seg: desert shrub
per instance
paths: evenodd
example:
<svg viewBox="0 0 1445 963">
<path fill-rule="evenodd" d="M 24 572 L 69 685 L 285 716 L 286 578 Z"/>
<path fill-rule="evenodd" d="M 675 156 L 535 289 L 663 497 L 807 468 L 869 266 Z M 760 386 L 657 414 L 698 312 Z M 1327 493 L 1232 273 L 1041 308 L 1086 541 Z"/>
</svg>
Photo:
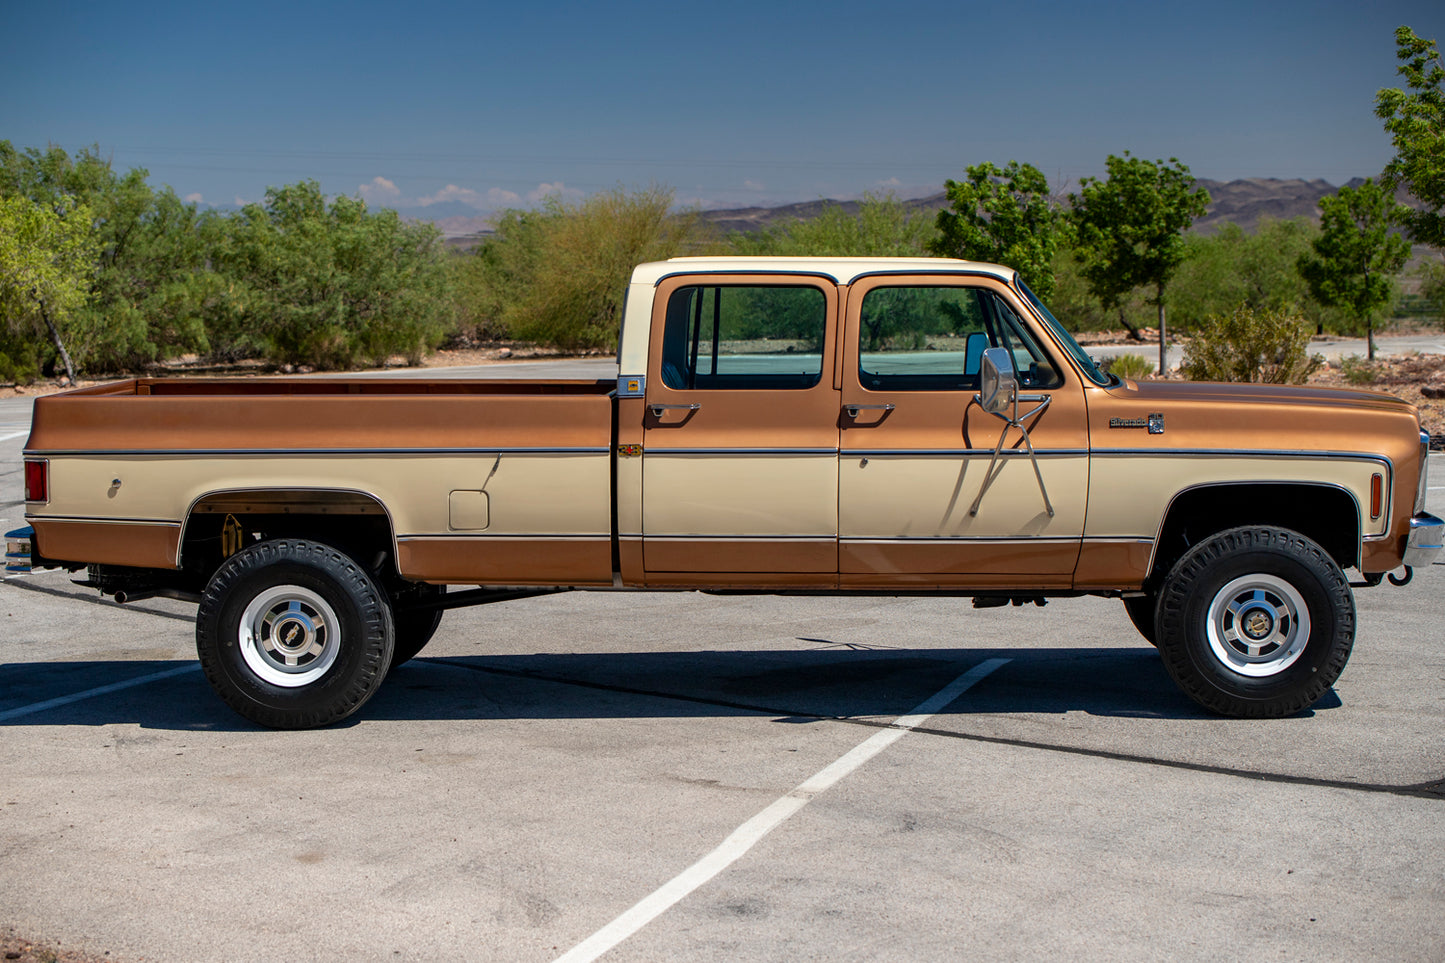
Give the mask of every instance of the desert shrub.
<svg viewBox="0 0 1445 963">
<path fill-rule="evenodd" d="M 621 188 L 596 194 L 576 204 L 552 198 L 542 211 L 505 211 L 499 218 L 496 234 L 480 247 L 467 271 L 469 302 L 465 309 L 474 324 L 499 326 L 513 337 L 574 350 L 615 346 L 627 282 L 633 267 L 639 263 L 704 252 L 712 238 L 695 211 L 674 212 L 672 190 L 655 186 L 630 193 Z"/>
<path fill-rule="evenodd" d="M 1194 337 L 1185 343 L 1182 370 L 1190 380 L 1287 384 L 1302 384 L 1322 362 L 1320 356 L 1307 354 L 1312 329 L 1307 322 L 1282 309 L 1258 310 L 1241 304 L 1228 314 L 1207 316 L 1200 325 Z"/>
<path fill-rule="evenodd" d="M 865 193 L 854 214 L 838 203 L 828 203 L 814 218 L 788 220 L 758 232 L 732 234 L 727 241 L 733 253 L 747 255 L 793 256 L 925 256 L 936 233 L 933 218 L 926 214 L 910 211 L 903 201 L 891 194 Z"/>
<path fill-rule="evenodd" d="M 1105 371 L 1123 378 L 1137 379 L 1147 377 L 1155 371 L 1155 365 L 1140 354 L 1126 353 L 1107 360 Z"/>
<path fill-rule="evenodd" d="M 1374 384 L 1378 379 L 1378 371 L 1377 366 L 1358 355 L 1352 355 L 1343 359 L 1341 363 L 1341 371 L 1346 381 L 1353 385 L 1362 386 Z"/>
</svg>

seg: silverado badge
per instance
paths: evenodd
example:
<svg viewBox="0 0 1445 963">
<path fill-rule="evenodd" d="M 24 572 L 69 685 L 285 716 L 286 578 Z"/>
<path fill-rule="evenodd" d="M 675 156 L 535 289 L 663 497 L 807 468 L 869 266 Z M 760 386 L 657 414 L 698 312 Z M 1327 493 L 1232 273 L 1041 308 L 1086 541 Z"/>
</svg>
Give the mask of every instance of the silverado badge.
<svg viewBox="0 0 1445 963">
<path fill-rule="evenodd" d="M 1164 413 L 1151 413 L 1145 418 L 1111 418 L 1109 422 L 1109 428 L 1147 428 L 1149 434 L 1163 434 L 1165 429 L 1164 418 Z"/>
</svg>

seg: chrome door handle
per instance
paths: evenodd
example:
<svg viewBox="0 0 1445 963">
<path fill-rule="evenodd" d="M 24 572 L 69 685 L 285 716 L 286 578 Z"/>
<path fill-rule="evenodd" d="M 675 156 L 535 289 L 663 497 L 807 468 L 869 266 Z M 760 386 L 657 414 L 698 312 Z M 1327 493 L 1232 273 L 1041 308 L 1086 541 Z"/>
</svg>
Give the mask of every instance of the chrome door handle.
<svg viewBox="0 0 1445 963">
<path fill-rule="evenodd" d="M 664 411 L 671 410 L 676 410 L 697 411 L 701 407 L 700 403 L 680 404 L 671 404 L 649 403 L 648 407 L 655 418 L 661 418 Z"/>
<path fill-rule="evenodd" d="M 866 410 L 875 410 L 890 411 L 895 409 L 895 405 L 891 403 L 884 404 L 844 404 L 844 410 L 849 418 L 856 419 L 861 411 Z"/>
</svg>

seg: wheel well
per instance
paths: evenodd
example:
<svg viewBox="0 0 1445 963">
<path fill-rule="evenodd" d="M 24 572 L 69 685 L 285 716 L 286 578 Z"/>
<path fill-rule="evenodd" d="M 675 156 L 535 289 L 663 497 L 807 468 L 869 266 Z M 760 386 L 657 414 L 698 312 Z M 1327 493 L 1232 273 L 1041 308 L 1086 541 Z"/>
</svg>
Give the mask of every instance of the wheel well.
<svg viewBox="0 0 1445 963">
<path fill-rule="evenodd" d="M 199 578 L 202 586 L 229 555 L 255 542 L 278 537 L 303 538 L 327 544 L 348 554 L 376 576 L 395 575 L 394 529 L 384 506 L 375 497 L 357 492 L 300 490 L 269 490 L 216 493 L 198 500 L 187 516 L 180 552 L 181 567 Z M 235 520 L 229 535 L 225 532 L 230 520 Z"/>
<path fill-rule="evenodd" d="M 1358 565 L 1360 546 L 1359 508 L 1353 496 L 1343 489 L 1326 485 L 1282 483 L 1204 485 L 1178 494 L 1170 504 L 1156 546 L 1150 581 L 1156 583 L 1190 547 L 1218 532 L 1239 526 L 1265 525 L 1293 530 L 1317 542 L 1342 569 Z"/>
</svg>

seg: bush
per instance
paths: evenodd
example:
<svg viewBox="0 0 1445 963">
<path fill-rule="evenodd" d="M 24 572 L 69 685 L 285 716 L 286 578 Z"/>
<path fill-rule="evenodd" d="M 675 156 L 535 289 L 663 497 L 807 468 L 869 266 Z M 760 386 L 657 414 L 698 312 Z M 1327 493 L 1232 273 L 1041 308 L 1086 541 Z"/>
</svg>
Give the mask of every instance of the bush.
<svg viewBox="0 0 1445 963">
<path fill-rule="evenodd" d="M 1319 355 L 1310 356 L 1307 351 L 1311 335 L 1310 324 L 1282 310 L 1257 310 L 1242 304 L 1231 313 L 1206 317 L 1195 336 L 1185 344 L 1182 370 L 1190 380 L 1287 384 L 1302 384 L 1323 361 Z"/>
<path fill-rule="evenodd" d="M 745 255 L 792 256 L 927 256 L 929 244 L 937 234 L 932 217 L 912 211 L 894 195 L 865 193 L 854 214 L 838 203 L 827 203 L 818 215 L 808 220 L 792 219 L 755 233 L 735 233 L 727 239 L 733 253 Z"/>
<path fill-rule="evenodd" d="M 1141 355 L 1129 353 L 1116 356 L 1107 360 L 1104 368 L 1108 373 L 1135 380 L 1149 376 L 1155 371 L 1156 365 Z"/>
<path fill-rule="evenodd" d="M 315 181 L 267 191 L 265 204 L 253 204 L 224 219 L 215 242 L 214 261 L 223 282 L 207 299 L 207 331 L 213 356 L 223 360 L 258 354 L 275 363 L 309 365 L 322 369 L 348 369 L 367 361 L 379 365 L 398 353 L 415 365 L 441 341 L 453 322 L 447 254 L 434 225 L 403 223 L 394 210 L 368 211 L 363 200 L 339 196 L 329 204 Z"/>
<path fill-rule="evenodd" d="M 1378 371 L 1377 366 L 1358 355 L 1352 355 L 1346 358 L 1342 359 L 1341 366 L 1342 373 L 1346 381 L 1353 385 L 1361 386 L 1374 385 L 1378 379 Z"/>
<path fill-rule="evenodd" d="M 617 339 L 628 278 L 635 264 L 704 251 L 711 238 L 695 211 L 674 213 L 672 189 L 655 186 L 631 194 L 620 188 L 597 194 L 573 205 L 552 198 L 542 211 L 505 210 L 498 221 L 496 234 L 482 245 L 462 272 L 464 299 L 460 313 L 478 330 L 504 330 L 512 337 L 573 350 L 614 347 Z"/>
</svg>

